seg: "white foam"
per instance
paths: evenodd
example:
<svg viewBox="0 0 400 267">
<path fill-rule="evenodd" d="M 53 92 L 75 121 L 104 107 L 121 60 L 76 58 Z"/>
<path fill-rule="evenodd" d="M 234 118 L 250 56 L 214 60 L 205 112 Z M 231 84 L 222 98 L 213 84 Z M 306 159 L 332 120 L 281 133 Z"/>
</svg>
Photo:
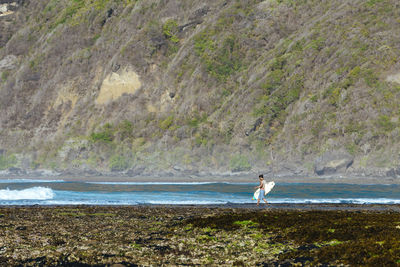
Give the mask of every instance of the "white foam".
<svg viewBox="0 0 400 267">
<path fill-rule="evenodd" d="M 52 189 L 45 187 L 34 187 L 30 188 L 21 190 L 12 190 L 6 189 L 0 190 L 0 200 L 45 200 L 52 199 L 55 195 Z"/>
<path fill-rule="evenodd" d="M 59 183 L 66 182 L 63 180 L 53 180 L 35 179 L 0 179 L 0 183 Z"/>
<path fill-rule="evenodd" d="M 295 203 L 304 204 L 314 204 L 312 203 L 319 204 L 364 204 L 400 204 L 400 199 L 396 199 L 376 198 L 345 198 L 323 199 L 304 199 L 290 198 L 286 198 L 284 199 L 269 199 L 270 204 L 271 203 L 280 203 L 297 204 Z"/>
<path fill-rule="evenodd" d="M 149 201 L 144 203 L 144 204 L 148 204 L 167 205 L 201 205 L 220 204 L 226 204 L 229 202 L 223 201 L 214 200 L 216 201 L 195 200 L 185 200 L 179 201 L 165 200 L 163 201 Z"/>
<path fill-rule="evenodd" d="M 239 200 L 231 201 L 232 200 L 225 201 L 217 199 L 205 200 L 157 200 L 143 201 L 142 199 L 120 200 L 90 199 L 57 199 L 46 199 L 36 195 L 36 198 L 32 199 L 22 198 L 10 198 L 6 199 L 2 198 L 3 191 L 7 190 L 0 190 L 0 205 L 33 205 L 37 204 L 44 205 L 108 205 L 112 206 L 117 205 L 144 205 L 148 204 L 153 205 L 213 205 L 236 204 L 255 204 L 255 202 L 247 201 L 237 201 Z M 284 203 L 285 204 L 400 204 L 400 199 L 292 199 L 288 198 L 286 199 L 269 199 L 268 202 L 274 204 Z M 21 192 L 31 190 L 34 188 L 21 190 L 8 190 L 12 192 L 18 191 L 21 197 Z M 11 200 L 22 200 L 15 202 Z"/>
</svg>

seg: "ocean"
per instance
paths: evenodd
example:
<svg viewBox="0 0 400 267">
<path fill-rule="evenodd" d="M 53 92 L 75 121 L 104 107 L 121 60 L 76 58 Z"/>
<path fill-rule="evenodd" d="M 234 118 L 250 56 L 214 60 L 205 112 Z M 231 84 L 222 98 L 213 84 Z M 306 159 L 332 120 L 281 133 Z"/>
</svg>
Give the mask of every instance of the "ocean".
<svg viewBox="0 0 400 267">
<path fill-rule="evenodd" d="M 252 198 L 256 183 L 222 183 L 204 182 L 194 183 L 132 182 L 73 182 L 57 180 L 8 179 L 10 180 L 0 180 L 0 205 L 107 205 L 129 205 L 152 204 L 192 205 L 225 204 L 231 203 L 238 204 L 256 203 Z M 267 196 L 267 200 L 271 203 L 337 203 L 360 204 L 400 204 L 400 185 L 375 185 L 303 183 L 276 183 L 275 187 Z"/>
</svg>

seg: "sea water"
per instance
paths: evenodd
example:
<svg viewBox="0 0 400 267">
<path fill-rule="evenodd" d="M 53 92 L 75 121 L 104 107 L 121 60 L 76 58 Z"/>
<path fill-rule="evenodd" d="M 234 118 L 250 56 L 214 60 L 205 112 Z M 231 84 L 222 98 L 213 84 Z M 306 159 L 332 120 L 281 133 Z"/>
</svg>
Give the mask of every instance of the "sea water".
<svg viewBox="0 0 400 267">
<path fill-rule="evenodd" d="M 61 180 L 38 180 L 22 179 L 16 180 L 10 179 L 6 180 L 2 179 L 0 183 L 0 205 L 86 205 L 128 205 L 151 204 L 182 204 L 199 205 L 203 204 L 256 203 L 252 199 L 254 188 L 259 183 L 222 183 L 204 182 L 194 183 L 142 182 L 69 182 Z M 297 183 L 276 183 L 275 187 L 267 196 L 267 200 L 271 203 L 338 203 L 361 204 L 400 204 L 400 185 L 367 185 L 345 184 Z"/>
</svg>

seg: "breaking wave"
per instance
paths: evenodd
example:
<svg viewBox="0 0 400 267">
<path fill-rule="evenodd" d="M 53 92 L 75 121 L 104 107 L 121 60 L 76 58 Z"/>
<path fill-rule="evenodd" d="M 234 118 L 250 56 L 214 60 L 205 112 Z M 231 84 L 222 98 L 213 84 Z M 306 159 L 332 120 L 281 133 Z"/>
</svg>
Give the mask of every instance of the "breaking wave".
<svg viewBox="0 0 400 267">
<path fill-rule="evenodd" d="M 33 188 L 29 188 L 21 190 L 11 190 L 7 188 L 7 189 L 0 190 L 0 200 L 45 200 L 52 199 L 55 195 L 52 189 L 51 188 L 43 187 L 31 187 Z"/>
</svg>

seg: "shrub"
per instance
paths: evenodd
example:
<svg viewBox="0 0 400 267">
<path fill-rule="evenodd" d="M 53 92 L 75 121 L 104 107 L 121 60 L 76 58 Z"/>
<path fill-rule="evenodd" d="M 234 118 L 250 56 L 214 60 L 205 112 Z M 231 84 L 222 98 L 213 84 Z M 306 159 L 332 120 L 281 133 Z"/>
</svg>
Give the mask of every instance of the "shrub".
<svg viewBox="0 0 400 267">
<path fill-rule="evenodd" d="M 377 120 L 378 127 L 380 127 L 385 132 L 389 132 L 393 130 L 397 126 L 392 122 L 391 121 L 389 117 L 385 115 L 380 115 L 378 121 Z"/>
<path fill-rule="evenodd" d="M 206 122 L 208 118 L 207 114 L 204 113 L 201 117 L 198 113 L 196 113 L 193 118 L 189 119 L 187 122 L 188 126 L 193 127 L 191 128 L 196 128 L 202 123 Z"/>
<path fill-rule="evenodd" d="M 286 63 L 286 59 L 285 58 L 281 56 L 278 56 L 274 58 L 270 61 L 270 65 L 269 67 L 271 71 L 280 70 L 282 70 L 284 67 Z"/>
<path fill-rule="evenodd" d="M 269 73 L 264 84 L 262 86 L 262 90 L 263 88 L 264 92 L 269 93 L 273 91 L 282 84 L 282 82 L 284 79 L 285 74 L 284 73 L 281 69 L 275 69 Z"/>
<path fill-rule="evenodd" d="M 81 0 L 73 0 L 75 1 L 71 1 L 68 6 L 64 8 L 62 13 L 51 27 L 52 29 L 57 27 L 58 25 L 63 24 L 73 17 L 73 16 L 77 14 L 78 10 L 85 6 L 85 2 Z"/>
<path fill-rule="evenodd" d="M 107 142 L 111 142 L 113 140 L 113 136 L 110 134 L 106 132 L 98 132 L 96 133 L 92 133 L 90 137 L 93 142 L 102 141 Z"/>
<path fill-rule="evenodd" d="M 216 44 L 210 37 L 212 33 L 210 30 L 206 29 L 206 30 L 197 35 L 194 40 L 195 43 L 194 44 L 195 52 L 200 56 L 206 56 L 205 52 L 206 53 L 209 53 L 215 51 L 216 47 Z"/>
<path fill-rule="evenodd" d="M 1 76 L 1 80 L 4 81 L 6 81 L 8 79 L 9 73 L 8 71 L 3 71 L 5 72 L 2 72 Z"/>
<path fill-rule="evenodd" d="M 382 2 L 384 0 L 369 0 L 365 3 L 369 6 L 373 6 L 377 4 L 378 3 Z"/>
<path fill-rule="evenodd" d="M 318 96 L 319 95 L 315 94 L 311 96 L 310 99 L 313 103 L 317 102 L 318 100 Z"/>
<path fill-rule="evenodd" d="M 174 116 L 170 115 L 172 116 L 169 116 L 165 119 L 159 123 L 159 127 L 163 130 L 167 130 L 172 124 L 174 119 Z"/>
<path fill-rule="evenodd" d="M 112 142 L 114 138 L 113 131 L 113 126 L 110 124 L 108 123 L 104 125 L 102 131 L 98 132 L 93 132 L 90 136 L 90 140 L 94 142 L 102 141 L 103 142 Z"/>
<path fill-rule="evenodd" d="M 366 69 L 364 72 L 364 79 L 366 83 L 369 87 L 376 87 L 378 84 L 379 78 L 378 78 L 376 73 L 371 69 Z"/>
<path fill-rule="evenodd" d="M 240 48 L 239 41 L 237 37 L 232 34 L 228 36 L 223 40 L 219 46 L 217 42 L 213 41 L 211 37 L 216 32 L 207 29 L 194 38 L 195 43 L 194 44 L 196 54 L 200 57 L 202 61 L 205 66 L 208 73 L 220 80 L 226 80 L 226 78 L 233 74 L 237 71 L 242 67 L 242 60 L 244 56 Z"/>
<path fill-rule="evenodd" d="M 133 137 L 133 126 L 132 122 L 128 121 L 129 120 L 125 120 L 121 122 L 118 127 L 118 131 L 120 135 L 122 140 Z"/>
<path fill-rule="evenodd" d="M 112 157 L 111 157 L 109 161 L 109 167 L 111 171 L 121 171 L 125 170 L 129 167 L 129 163 L 127 159 L 124 157 L 120 155 L 116 155 Z"/>
<path fill-rule="evenodd" d="M 202 132 L 200 133 L 196 133 L 195 136 L 195 141 L 196 145 L 200 146 L 203 145 L 207 145 L 208 141 L 208 136 L 207 132 Z"/>
<path fill-rule="evenodd" d="M 163 26 L 163 33 L 165 37 L 174 43 L 178 43 L 179 42 L 179 38 L 175 35 L 178 31 L 178 25 L 176 21 L 171 19 L 172 20 L 168 20 Z"/>
<path fill-rule="evenodd" d="M 231 171 L 235 172 L 246 171 L 250 170 L 251 168 L 251 166 L 248 160 L 245 156 L 239 154 L 232 157 L 230 163 L 230 167 Z"/>
<path fill-rule="evenodd" d="M 3 170 L 8 168 L 13 167 L 17 164 L 17 159 L 14 154 L 10 156 L 9 156 L 4 155 L 0 156 L 0 170 Z"/>
</svg>

